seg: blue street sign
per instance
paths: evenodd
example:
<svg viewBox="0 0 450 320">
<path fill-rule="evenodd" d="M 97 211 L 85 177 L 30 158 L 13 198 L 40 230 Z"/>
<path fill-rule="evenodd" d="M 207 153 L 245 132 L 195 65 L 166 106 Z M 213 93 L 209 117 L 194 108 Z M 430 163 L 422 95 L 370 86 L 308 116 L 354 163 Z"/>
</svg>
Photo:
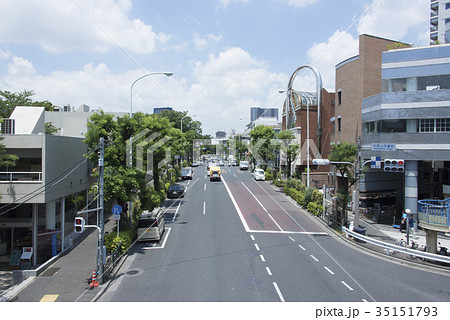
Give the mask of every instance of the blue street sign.
<svg viewBox="0 0 450 320">
<path fill-rule="evenodd" d="M 396 151 L 396 144 L 394 143 L 372 143 L 371 151 Z"/>
<path fill-rule="evenodd" d="M 120 215 L 120 214 L 122 211 L 122 207 L 119 205 L 115 205 L 114 207 L 113 205 L 112 212 L 112 213 L 116 215 Z"/>
</svg>

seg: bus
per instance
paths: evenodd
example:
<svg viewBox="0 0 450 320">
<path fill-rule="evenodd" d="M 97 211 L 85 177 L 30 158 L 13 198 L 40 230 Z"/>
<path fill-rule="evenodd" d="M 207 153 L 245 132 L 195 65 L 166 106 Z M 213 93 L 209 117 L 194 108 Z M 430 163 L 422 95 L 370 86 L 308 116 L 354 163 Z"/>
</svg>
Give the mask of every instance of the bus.
<svg viewBox="0 0 450 320">
<path fill-rule="evenodd" d="M 162 237 L 165 230 L 165 216 L 162 212 L 162 210 L 159 206 L 150 212 L 148 210 L 144 210 L 140 216 L 138 222 L 138 241 L 150 241 L 154 240 L 159 241 Z"/>
</svg>

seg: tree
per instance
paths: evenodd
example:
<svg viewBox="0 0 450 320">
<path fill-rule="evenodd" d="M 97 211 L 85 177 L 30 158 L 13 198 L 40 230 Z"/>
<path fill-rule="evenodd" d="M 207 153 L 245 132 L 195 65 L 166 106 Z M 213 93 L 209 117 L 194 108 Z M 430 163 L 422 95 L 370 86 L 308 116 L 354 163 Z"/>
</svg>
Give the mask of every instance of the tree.
<svg viewBox="0 0 450 320">
<path fill-rule="evenodd" d="M 40 106 L 45 108 L 45 111 L 52 111 L 54 108 L 53 104 L 46 100 L 44 101 L 35 101 L 33 102 L 31 98 L 34 94 L 34 90 L 29 91 L 25 89 L 23 92 L 13 93 L 6 91 L 0 91 L 0 118 L 9 118 L 13 111 L 16 106 Z"/>
<path fill-rule="evenodd" d="M 249 148 L 252 154 L 251 157 L 255 167 L 257 163 L 257 159 L 255 157 L 257 152 L 262 159 L 266 162 L 274 158 L 274 147 L 271 143 L 271 141 L 274 137 L 275 133 L 271 127 L 263 125 L 257 125 L 251 130 L 249 134 L 251 138 L 250 142 L 251 148 Z"/>
<path fill-rule="evenodd" d="M 290 131 L 280 131 L 276 136 L 276 138 L 280 140 L 281 146 L 281 150 L 286 154 L 287 170 L 287 176 L 290 177 L 291 175 L 291 166 L 297 155 L 300 148 L 300 146 L 298 143 L 294 143 L 292 142 L 296 142 L 295 137 L 295 135 Z"/>
<path fill-rule="evenodd" d="M 61 128 L 57 128 L 51 123 L 53 122 L 46 122 L 45 125 L 45 134 L 52 135 L 59 131 L 60 129 Z"/>
<path fill-rule="evenodd" d="M 334 164 L 339 171 L 343 184 L 339 184 L 338 195 L 339 199 L 343 206 L 342 211 L 344 214 L 342 224 L 345 225 L 346 221 L 347 214 L 346 213 L 347 209 L 347 205 L 350 201 L 351 197 L 349 195 L 349 189 L 352 185 L 356 183 L 353 167 L 348 164 Z M 341 143 L 333 145 L 328 159 L 331 161 L 342 162 L 346 162 L 353 163 L 356 161 L 357 153 L 357 148 L 356 144 L 352 144 L 345 142 L 341 142 Z"/>
</svg>

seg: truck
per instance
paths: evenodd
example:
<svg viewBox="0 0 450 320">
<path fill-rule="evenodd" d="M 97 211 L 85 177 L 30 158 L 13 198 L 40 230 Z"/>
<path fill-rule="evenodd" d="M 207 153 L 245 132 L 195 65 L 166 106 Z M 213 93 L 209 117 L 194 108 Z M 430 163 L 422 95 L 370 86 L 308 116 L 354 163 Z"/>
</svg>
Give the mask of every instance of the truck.
<svg viewBox="0 0 450 320">
<path fill-rule="evenodd" d="M 215 167 L 211 166 L 209 171 L 210 181 L 221 181 L 221 168 L 219 167 L 213 166 Z"/>
<path fill-rule="evenodd" d="M 249 166 L 249 165 L 248 161 L 240 161 L 239 166 L 240 166 L 240 170 L 248 170 Z"/>
</svg>

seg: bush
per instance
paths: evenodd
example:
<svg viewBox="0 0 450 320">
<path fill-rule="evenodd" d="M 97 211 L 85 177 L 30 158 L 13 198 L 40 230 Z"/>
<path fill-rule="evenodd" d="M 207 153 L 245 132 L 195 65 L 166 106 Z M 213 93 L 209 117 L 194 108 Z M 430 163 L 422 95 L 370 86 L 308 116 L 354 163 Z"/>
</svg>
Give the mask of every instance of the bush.
<svg viewBox="0 0 450 320">
<path fill-rule="evenodd" d="M 117 227 L 112 232 L 107 234 L 105 237 L 105 243 L 106 249 L 108 254 L 110 254 L 116 250 L 120 246 L 119 252 L 122 253 L 126 251 L 130 247 L 134 240 L 136 233 L 134 229 L 128 229 L 123 231 L 119 231 L 119 237 L 117 237 Z"/>
<path fill-rule="evenodd" d="M 323 206 L 322 205 L 315 202 L 310 202 L 307 207 L 307 210 L 313 214 L 317 216 L 321 214 L 322 214 L 323 210 Z"/>
<path fill-rule="evenodd" d="M 266 173 L 265 171 L 265 180 L 273 180 L 273 175 L 272 173 L 267 171 Z"/>
</svg>

